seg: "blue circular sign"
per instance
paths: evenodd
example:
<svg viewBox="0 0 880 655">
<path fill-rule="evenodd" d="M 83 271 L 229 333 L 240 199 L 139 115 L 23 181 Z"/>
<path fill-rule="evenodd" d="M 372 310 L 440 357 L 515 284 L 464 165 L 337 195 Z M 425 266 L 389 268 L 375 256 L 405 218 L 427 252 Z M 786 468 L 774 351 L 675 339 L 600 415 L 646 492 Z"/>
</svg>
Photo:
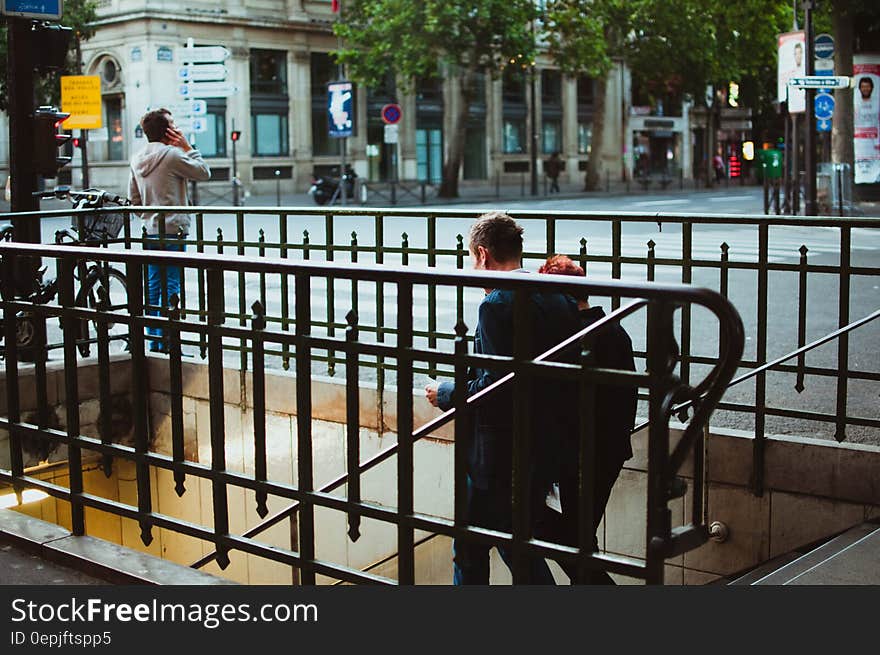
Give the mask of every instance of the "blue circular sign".
<svg viewBox="0 0 880 655">
<path fill-rule="evenodd" d="M 391 125 L 398 123 L 402 116 L 402 108 L 397 104 L 392 103 L 384 106 L 381 111 L 381 117 L 384 123 Z"/>
<path fill-rule="evenodd" d="M 820 34 L 815 37 L 814 42 L 814 49 L 815 57 L 819 59 L 832 59 L 834 52 L 834 41 L 832 36 L 828 34 Z"/>
<path fill-rule="evenodd" d="M 833 115 L 835 104 L 833 96 L 827 93 L 819 93 L 815 96 L 814 105 L 815 115 L 817 119 L 822 120 L 830 119 Z"/>
</svg>

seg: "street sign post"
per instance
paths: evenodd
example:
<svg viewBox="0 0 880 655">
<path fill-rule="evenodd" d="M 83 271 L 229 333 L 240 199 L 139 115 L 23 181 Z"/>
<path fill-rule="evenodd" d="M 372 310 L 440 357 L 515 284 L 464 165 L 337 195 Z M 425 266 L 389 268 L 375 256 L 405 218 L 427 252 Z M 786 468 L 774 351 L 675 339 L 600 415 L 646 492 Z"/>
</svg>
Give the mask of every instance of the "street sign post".
<svg viewBox="0 0 880 655">
<path fill-rule="evenodd" d="M 185 65 L 178 68 L 177 74 L 180 81 L 222 81 L 226 79 L 228 71 L 226 67 L 222 64 L 203 64 L 201 65 Z"/>
<path fill-rule="evenodd" d="M 180 85 L 178 89 L 178 95 L 184 99 L 201 98 L 229 97 L 238 93 L 239 87 L 233 84 L 225 82 L 188 82 Z"/>
<path fill-rule="evenodd" d="M 63 14 L 62 0 L 3 0 L 0 6 L 0 14 L 17 17 L 26 18 L 31 18 L 47 20 L 59 20 Z"/>
<path fill-rule="evenodd" d="M 384 105 L 381 111 L 381 118 L 386 125 L 393 125 L 398 123 L 402 117 L 402 110 L 400 106 L 395 103 Z"/>
<path fill-rule="evenodd" d="M 386 124 L 384 127 L 384 143 L 389 144 L 398 144 L 399 126 L 395 124 Z"/>
<path fill-rule="evenodd" d="M 835 102 L 833 96 L 828 93 L 817 93 L 814 102 L 814 109 L 816 118 L 820 120 L 827 120 L 832 118 L 835 106 Z"/>
<path fill-rule="evenodd" d="M 220 63 L 228 59 L 231 55 L 230 51 L 224 47 L 220 46 L 189 46 L 178 49 L 178 60 L 184 63 L 202 64 L 207 63 Z"/>
<path fill-rule="evenodd" d="M 788 82 L 789 87 L 804 89 L 820 89 L 818 88 L 842 89 L 850 87 L 852 78 L 847 76 L 836 76 L 814 75 L 812 76 L 807 76 L 791 77 Z"/>
<path fill-rule="evenodd" d="M 205 100 L 198 99 L 182 102 L 169 104 L 165 106 L 176 116 L 203 116 L 207 115 L 207 103 Z"/>
<path fill-rule="evenodd" d="M 175 118 L 175 124 L 180 131 L 190 134 L 207 132 L 207 120 L 203 117 L 181 117 L 179 118 Z"/>
</svg>

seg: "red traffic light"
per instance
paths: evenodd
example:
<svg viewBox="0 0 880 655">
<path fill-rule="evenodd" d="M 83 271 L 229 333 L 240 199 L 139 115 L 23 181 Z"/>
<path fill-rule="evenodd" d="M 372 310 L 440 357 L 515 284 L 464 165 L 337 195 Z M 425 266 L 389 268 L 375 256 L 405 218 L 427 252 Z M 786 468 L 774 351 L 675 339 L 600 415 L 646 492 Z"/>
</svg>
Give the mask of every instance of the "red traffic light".
<svg viewBox="0 0 880 655">
<path fill-rule="evenodd" d="M 34 171 L 42 176 L 51 178 L 56 177 L 58 169 L 63 167 L 71 161 L 71 157 L 59 155 L 58 149 L 72 139 L 71 135 L 58 133 L 59 128 L 71 114 L 60 111 L 56 107 L 41 106 L 33 114 Z"/>
<path fill-rule="evenodd" d="M 74 147 L 76 148 L 80 148 L 81 146 L 81 141 L 79 137 L 74 137 L 72 141 Z"/>
<path fill-rule="evenodd" d="M 230 134 L 232 142 L 236 142 L 240 139 L 241 131 L 236 130 L 232 130 Z"/>
</svg>

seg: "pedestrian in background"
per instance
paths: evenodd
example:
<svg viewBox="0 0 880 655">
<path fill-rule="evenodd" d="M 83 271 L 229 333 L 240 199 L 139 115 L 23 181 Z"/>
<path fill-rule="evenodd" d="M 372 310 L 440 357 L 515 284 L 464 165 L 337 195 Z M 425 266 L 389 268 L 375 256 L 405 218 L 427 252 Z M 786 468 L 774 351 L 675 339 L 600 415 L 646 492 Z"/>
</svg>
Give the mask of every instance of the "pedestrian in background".
<svg viewBox="0 0 880 655">
<path fill-rule="evenodd" d="M 550 180 L 550 193 L 555 192 L 560 193 L 560 188 L 558 183 L 558 179 L 563 167 L 563 163 L 558 152 L 553 152 L 549 159 L 545 162 L 544 167 L 545 173 Z"/>
<path fill-rule="evenodd" d="M 455 444 L 467 449 L 468 473 L 466 522 L 470 525 L 506 532 L 511 532 L 512 512 L 513 393 L 511 385 L 497 391 L 474 411 L 474 432 L 467 444 Z M 574 334 L 579 328 L 577 306 L 571 297 L 561 293 L 532 293 L 528 300 L 529 325 L 514 325 L 514 292 L 502 289 L 488 289 L 479 309 L 474 344 L 474 354 L 513 356 L 515 330 L 528 329 L 531 336 L 528 357 L 536 357 Z M 541 379 L 534 379 L 530 399 L 531 452 L 526 453 L 531 483 L 531 517 L 538 519 L 552 482 L 558 478 L 559 440 L 562 434 L 561 418 L 568 408 L 561 404 L 554 386 Z M 484 214 L 472 226 L 469 237 L 470 256 L 475 270 L 527 273 L 522 267 L 523 229 L 507 214 L 497 211 Z M 489 583 L 489 546 L 472 540 L 456 538 L 453 545 L 453 580 L 456 585 Z M 472 396 L 503 377 L 504 373 L 494 369 L 474 367 L 468 372 L 467 395 Z M 445 410 L 452 408 L 455 389 L 453 382 L 425 387 L 426 397 L 431 404 Z M 535 584 L 553 584 L 554 580 L 544 558 L 532 557 L 530 561 L 530 583 Z M 502 558 L 511 568 L 509 549 L 498 547 Z"/>
<path fill-rule="evenodd" d="M 720 182 L 721 180 L 725 178 L 725 169 L 723 159 L 720 153 L 716 153 L 713 159 L 713 166 L 715 173 L 716 178 L 716 182 Z"/>
<path fill-rule="evenodd" d="M 152 207 L 189 205 L 187 193 L 187 181 L 192 180 L 205 181 L 210 179 L 212 173 L 198 150 L 193 148 L 180 130 L 176 128 L 170 110 L 156 109 L 145 114 L 139 122 L 149 143 L 132 158 L 130 169 L 129 194 L 132 204 Z M 142 216 L 148 240 L 164 240 L 164 250 L 185 251 L 185 245 L 182 241 L 188 234 L 192 218 L 186 213 L 145 212 Z M 177 267 L 164 267 L 148 264 L 148 315 L 159 315 L 158 308 L 168 307 L 170 296 L 180 294 L 181 269 Z M 161 329 L 147 327 L 147 334 L 151 336 L 149 350 L 155 352 L 164 352 Z M 147 243 L 145 249 L 160 249 L 162 245 Z"/>
</svg>

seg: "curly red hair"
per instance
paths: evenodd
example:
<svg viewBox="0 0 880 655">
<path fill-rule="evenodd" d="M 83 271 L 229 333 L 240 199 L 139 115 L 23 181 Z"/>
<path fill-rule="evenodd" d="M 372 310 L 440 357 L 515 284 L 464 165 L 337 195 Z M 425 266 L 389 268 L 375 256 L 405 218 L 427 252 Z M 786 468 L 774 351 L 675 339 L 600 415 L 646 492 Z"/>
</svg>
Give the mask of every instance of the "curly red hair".
<svg viewBox="0 0 880 655">
<path fill-rule="evenodd" d="M 569 257 L 565 255 L 557 254 L 548 258 L 543 265 L 539 268 L 538 272 L 542 274 L 546 274 L 565 275 L 579 277 L 585 277 L 585 271 Z M 587 300 L 587 294 L 573 294 L 576 299 L 581 300 Z"/>
</svg>

